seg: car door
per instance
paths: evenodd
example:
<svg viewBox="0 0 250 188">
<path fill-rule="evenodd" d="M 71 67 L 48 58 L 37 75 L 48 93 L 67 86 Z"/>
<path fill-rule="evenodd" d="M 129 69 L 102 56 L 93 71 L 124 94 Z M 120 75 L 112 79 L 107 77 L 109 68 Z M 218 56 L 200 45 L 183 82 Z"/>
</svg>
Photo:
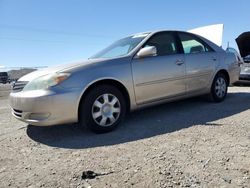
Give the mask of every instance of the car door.
<svg viewBox="0 0 250 188">
<path fill-rule="evenodd" d="M 132 70 L 136 100 L 137 104 L 140 104 L 153 101 L 185 94 L 185 66 L 183 54 L 179 53 L 179 48 L 176 42 L 176 37 L 174 32 L 161 32 L 154 35 L 144 44 L 142 48 L 149 46 L 155 46 L 157 51 L 157 55 L 149 57 L 138 58 L 136 55 L 132 61 Z"/>
<path fill-rule="evenodd" d="M 182 32 L 178 32 L 183 49 L 185 58 L 184 56 L 186 67 L 186 89 L 188 93 L 193 92 L 198 92 L 208 88 L 214 72 L 216 63 L 218 61 L 217 52 L 216 52 L 209 46 L 206 43 L 196 36 L 192 34 Z"/>
</svg>

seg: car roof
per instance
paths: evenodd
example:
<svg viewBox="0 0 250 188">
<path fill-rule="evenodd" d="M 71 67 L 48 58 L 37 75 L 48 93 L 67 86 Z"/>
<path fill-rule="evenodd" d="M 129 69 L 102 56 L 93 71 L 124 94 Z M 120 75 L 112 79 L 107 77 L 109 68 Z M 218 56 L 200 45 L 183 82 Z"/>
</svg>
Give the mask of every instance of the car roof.
<svg viewBox="0 0 250 188">
<path fill-rule="evenodd" d="M 157 33 L 164 32 L 178 32 L 185 33 L 196 36 L 197 37 L 201 39 L 205 42 L 216 51 L 219 52 L 224 52 L 224 50 L 213 42 L 201 36 L 187 31 L 177 30 L 170 30 L 168 29 L 164 30 L 165 29 L 161 30 L 149 31 L 137 33 L 133 34 L 135 35 L 130 35 L 131 37 L 138 36 L 147 35 L 145 36 L 149 37 Z"/>
</svg>

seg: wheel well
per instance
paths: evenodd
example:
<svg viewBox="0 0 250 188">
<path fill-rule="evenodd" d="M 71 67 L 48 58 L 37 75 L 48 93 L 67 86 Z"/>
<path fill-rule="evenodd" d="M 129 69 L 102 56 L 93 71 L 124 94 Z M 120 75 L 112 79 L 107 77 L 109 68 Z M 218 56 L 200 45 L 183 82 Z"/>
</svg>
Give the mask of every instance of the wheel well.
<svg viewBox="0 0 250 188">
<path fill-rule="evenodd" d="M 225 70 L 223 69 L 219 71 L 218 72 L 217 74 L 221 73 L 222 74 L 225 76 L 228 82 L 229 85 L 230 83 L 230 78 L 228 72 Z"/>
<path fill-rule="evenodd" d="M 81 97 L 80 102 L 78 108 L 78 115 L 79 117 L 80 107 L 80 106 L 82 102 L 84 99 L 84 98 L 93 88 L 98 86 L 99 85 L 104 85 L 102 84 L 111 85 L 115 87 L 120 90 L 123 95 L 125 99 L 126 105 L 127 110 L 128 108 L 127 113 L 130 109 L 130 98 L 127 90 L 124 85 L 119 82 L 115 80 L 109 79 L 104 79 L 106 80 L 101 80 L 94 83 L 89 86 L 85 91 Z"/>
</svg>

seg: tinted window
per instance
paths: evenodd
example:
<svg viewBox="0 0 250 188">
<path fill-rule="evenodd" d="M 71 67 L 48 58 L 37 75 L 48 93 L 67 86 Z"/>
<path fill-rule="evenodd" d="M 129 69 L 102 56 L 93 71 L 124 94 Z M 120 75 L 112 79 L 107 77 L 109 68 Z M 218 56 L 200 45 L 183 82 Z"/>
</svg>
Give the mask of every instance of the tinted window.
<svg viewBox="0 0 250 188">
<path fill-rule="evenodd" d="M 185 54 L 191 54 L 196 53 L 209 52 L 213 50 L 207 45 L 203 43 L 198 39 L 196 37 L 189 34 L 183 33 L 179 33 L 179 35 L 183 48 Z"/>
<path fill-rule="evenodd" d="M 177 52 L 177 48 L 174 35 L 171 33 L 159 33 L 157 34 L 156 34 L 149 39 L 144 46 L 155 46 L 157 50 L 157 55 L 161 56 L 162 55 L 167 55 L 176 54 Z"/>
</svg>

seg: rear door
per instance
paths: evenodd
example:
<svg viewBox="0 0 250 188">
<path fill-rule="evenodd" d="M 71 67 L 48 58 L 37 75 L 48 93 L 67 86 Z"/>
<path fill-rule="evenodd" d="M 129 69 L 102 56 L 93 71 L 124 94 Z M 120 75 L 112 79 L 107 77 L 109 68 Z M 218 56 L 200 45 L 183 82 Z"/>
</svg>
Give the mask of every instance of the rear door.
<svg viewBox="0 0 250 188">
<path fill-rule="evenodd" d="M 176 40 L 176 36 L 175 32 L 161 32 L 154 35 L 147 41 L 143 47 L 150 46 L 155 46 L 157 50 L 157 54 L 156 56 L 140 58 L 135 57 L 132 62 L 132 70 L 136 100 L 138 104 L 154 101 L 162 99 L 185 94 L 185 66 L 183 54 L 180 54 Z"/>
<path fill-rule="evenodd" d="M 215 68 L 216 62 L 218 61 L 217 52 L 216 52 L 209 46 L 203 41 L 195 35 L 183 32 L 178 32 L 179 37 L 183 48 L 185 58 L 186 70 L 186 88 L 187 92 L 198 92 L 203 90 L 207 88 L 209 84 L 211 79 L 212 79 Z"/>
</svg>

